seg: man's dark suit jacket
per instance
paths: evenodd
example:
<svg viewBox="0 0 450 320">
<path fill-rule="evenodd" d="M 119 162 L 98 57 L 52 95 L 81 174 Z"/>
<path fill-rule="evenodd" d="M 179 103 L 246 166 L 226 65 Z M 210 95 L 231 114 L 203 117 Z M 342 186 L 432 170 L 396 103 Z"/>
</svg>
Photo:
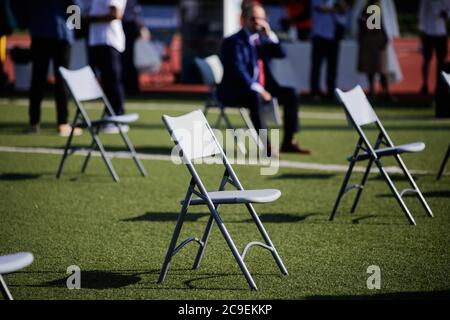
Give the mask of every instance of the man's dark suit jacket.
<svg viewBox="0 0 450 320">
<path fill-rule="evenodd" d="M 224 40 L 221 49 L 221 59 L 224 70 L 223 78 L 217 89 L 218 98 L 224 104 L 228 106 L 235 106 L 239 105 L 240 98 L 249 92 L 254 81 L 254 74 L 259 56 L 264 61 L 264 65 L 266 88 L 269 92 L 271 87 L 278 85 L 270 70 L 269 65 L 271 58 L 283 58 L 287 55 L 279 43 L 274 43 L 267 37 L 260 35 L 260 44 L 256 49 L 251 45 L 249 40 L 250 34 L 245 29 L 241 29 L 240 31 Z"/>
</svg>

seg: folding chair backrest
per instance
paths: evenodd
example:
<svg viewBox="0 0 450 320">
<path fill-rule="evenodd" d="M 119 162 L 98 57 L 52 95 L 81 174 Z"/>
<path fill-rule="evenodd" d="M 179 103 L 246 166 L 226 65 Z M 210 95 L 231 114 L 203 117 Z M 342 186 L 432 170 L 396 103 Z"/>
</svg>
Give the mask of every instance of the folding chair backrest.
<svg viewBox="0 0 450 320">
<path fill-rule="evenodd" d="M 344 92 L 336 87 L 336 94 L 339 99 L 343 104 L 346 110 L 347 114 L 351 119 L 352 125 L 361 126 L 373 123 L 378 121 L 378 118 L 368 100 L 362 88 L 358 85 L 350 91 Z"/>
<path fill-rule="evenodd" d="M 209 85 L 207 86 L 213 87 L 217 84 L 214 75 L 213 71 L 211 67 L 206 61 L 206 60 L 201 58 L 195 57 L 194 61 L 197 67 L 200 72 L 203 83 Z"/>
<path fill-rule="evenodd" d="M 202 111 L 201 110 L 197 110 L 178 117 L 170 117 L 166 115 L 162 115 L 162 119 L 167 129 L 176 143 L 180 148 L 183 153 L 183 157 L 190 162 L 191 160 L 221 154 L 222 157 L 225 157 L 222 149 L 217 140 Z"/>
<path fill-rule="evenodd" d="M 450 89 L 450 74 L 443 71 L 442 70 L 441 74 L 443 78 L 446 82 Z"/>
<path fill-rule="evenodd" d="M 220 84 L 222 80 L 224 71 L 223 70 L 223 66 L 221 61 L 218 55 L 212 55 L 205 58 L 205 62 L 209 65 L 214 77 L 215 81 L 216 84 Z"/>
<path fill-rule="evenodd" d="M 95 76 L 93 71 L 90 66 L 86 66 L 77 70 L 69 70 L 63 67 L 59 67 L 59 70 L 62 76 L 70 90 L 74 98 L 80 102 L 83 101 L 93 100 L 103 98 L 103 92 Z"/>
</svg>

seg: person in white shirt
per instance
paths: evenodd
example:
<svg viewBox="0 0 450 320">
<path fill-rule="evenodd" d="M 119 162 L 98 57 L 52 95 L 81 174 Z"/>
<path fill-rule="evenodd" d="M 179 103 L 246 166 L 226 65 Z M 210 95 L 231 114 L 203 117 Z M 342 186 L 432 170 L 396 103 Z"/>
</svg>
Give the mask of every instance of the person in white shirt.
<svg viewBox="0 0 450 320">
<path fill-rule="evenodd" d="M 90 26 L 88 42 L 89 50 L 89 61 L 92 68 L 96 71 L 100 72 L 102 86 L 107 97 L 115 113 L 118 115 L 124 114 L 124 91 L 122 73 L 122 53 L 125 49 L 125 37 L 121 21 L 126 5 L 126 0 L 93 0 L 90 9 L 89 14 L 86 19 Z M 105 128 L 106 133 L 110 128 Z"/>
<path fill-rule="evenodd" d="M 423 84 L 420 92 L 425 95 L 428 94 L 428 83 L 429 65 L 434 51 L 436 52 L 437 64 L 437 71 L 436 76 L 438 77 L 446 58 L 448 50 L 448 40 L 447 35 L 446 22 L 450 16 L 450 0 L 421 0 L 419 10 L 419 30 L 421 35 L 422 45 L 423 64 L 422 69 Z"/>
</svg>

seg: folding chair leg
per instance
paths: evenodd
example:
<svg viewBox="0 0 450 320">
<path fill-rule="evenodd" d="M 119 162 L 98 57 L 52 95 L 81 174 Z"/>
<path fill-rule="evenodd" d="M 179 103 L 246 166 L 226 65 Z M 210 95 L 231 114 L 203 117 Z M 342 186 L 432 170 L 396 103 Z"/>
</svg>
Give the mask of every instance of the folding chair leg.
<svg viewBox="0 0 450 320">
<path fill-rule="evenodd" d="M 355 198 L 354 202 L 351 209 L 351 213 L 354 213 L 358 204 L 362 193 L 364 189 L 365 184 L 367 181 L 368 176 L 373 163 L 373 159 L 371 158 L 369 161 L 368 165 L 365 172 L 359 188 L 358 189 L 357 194 Z"/>
<path fill-rule="evenodd" d="M 95 143 L 98 147 L 102 157 L 107 167 L 107 168 L 111 175 L 114 181 L 117 182 L 119 181 L 119 178 L 116 173 L 108 156 L 107 155 L 105 150 L 97 135 L 93 132 L 92 133 L 93 138 L 95 142 Z"/>
<path fill-rule="evenodd" d="M 260 219 L 255 210 L 251 204 L 246 204 L 246 206 L 250 213 L 258 229 L 267 245 L 272 248 L 271 252 L 273 257 L 277 264 L 280 270 L 284 275 L 288 275 L 288 272 L 281 259 L 267 232 L 264 227 Z"/>
<path fill-rule="evenodd" d="M 335 216 L 341 199 L 344 194 L 350 178 L 355 164 L 355 161 L 351 161 L 349 165 L 349 167 L 346 174 L 339 192 L 333 208 L 332 211 L 331 215 L 329 219 L 331 221 L 333 220 Z"/>
<path fill-rule="evenodd" d="M 84 162 L 83 163 L 81 171 L 83 173 L 85 173 L 86 169 L 92 154 L 93 149 L 94 150 L 96 143 L 95 145 L 95 140 L 93 140 L 90 147 L 89 146 L 89 151 L 86 157 Z M 98 131 L 97 132 L 98 134 Z"/>
<path fill-rule="evenodd" d="M 168 270 L 173 254 L 174 250 L 176 246 L 181 229 L 187 212 L 188 207 L 192 197 L 192 191 L 195 185 L 191 184 L 185 198 L 185 200 L 181 209 L 174 232 L 167 251 L 160 274 L 159 278 L 157 283 L 159 284 L 164 281 L 167 274 Z"/>
<path fill-rule="evenodd" d="M 81 170 L 82 173 L 85 173 L 87 166 L 92 154 L 92 152 L 94 149 L 96 145 L 94 138 L 93 140 L 90 147 L 89 146 L 89 151 L 87 156 L 86 157 Z M 98 126 L 95 130 L 95 134 L 98 135 L 100 130 L 100 126 Z"/>
<path fill-rule="evenodd" d="M 58 180 L 62 172 L 66 158 L 67 158 L 68 154 L 72 141 L 75 128 L 75 127 L 73 124 L 71 132 L 65 146 L 64 152 L 61 160 L 57 171 L 56 177 Z"/>
<path fill-rule="evenodd" d="M 411 186 L 413 187 L 417 194 L 422 205 L 427 213 L 430 217 L 433 217 L 433 214 L 431 210 L 422 193 L 418 187 L 409 171 L 400 156 L 401 155 L 396 155 L 396 159 L 402 169 L 403 172 L 407 177 L 409 181 Z"/>
<path fill-rule="evenodd" d="M 135 149 L 133 145 L 129 139 L 127 134 L 120 129 L 121 135 L 131 154 L 142 176 L 145 177 L 147 176 L 147 173 L 141 161 L 137 156 Z"/>
<path fill-rule="evenodd" d="M 206 225 L 204 233 L 201 241 L 202 245 L 199 247 L 198 252 L 193 265 L 193 269 L 198 269 L 205 251 L 209 236 L 214 220 L 214 216 L 210 215 L 207 225 Z M 224 175 L 219 186 L 218 192 L 219 191 L 223 191 L 225 187 L 226 183 L 227 185 L 229 175 L 228 170 L 225 170 Z M 215 210 L 217 211 L 219 207 L 219 205 L 215 205 Z"/>
<path fill-rule="evenodd" d="M 450 144 L 447 150 L 446 154 L 441 165 L 437 176 L 437 180 L 440 180 L 443 174 L 448 160 L 450 156 Z"/>
<path fill-rule="evenodd" d="M 405 215 L 411 225 L 416 225 L 415 221 L 408 209 L 401 196 L 398 192 L 396 188 L 388 174 L 383 167 L 380 161 L 378 159 L 374 161 L 385 179 L 389 187 L 393 193 Z"/>
<path fill-rule="evenodd" d="M 198 269 L 200 265 L 208 240 L 210 232 L 212 228 L 214 221 L 214 219 L 212 215 L 210 215 L 209 219 L 204 232 L 202 239 L 202 244 L 199 248 L 193 265 L 193 269 Z"/>
<path fill-rule="evenodd" d="M 0 290 L 4 298 L 4 299 L 9 300 L 14 300 L 6 284 L 6 283 L 1 275 L 0 276 Z"/>
<path fill-rule="evenodd" d="M 257 287 L 243 260 L 232 239 L 228 231 L 222 221 L 220 217 L 214 207 L 210 208 L 210 209 L 219 228 L 234 256 L 251 289 L 253 290 L 257 290 Z"/>
</svg>

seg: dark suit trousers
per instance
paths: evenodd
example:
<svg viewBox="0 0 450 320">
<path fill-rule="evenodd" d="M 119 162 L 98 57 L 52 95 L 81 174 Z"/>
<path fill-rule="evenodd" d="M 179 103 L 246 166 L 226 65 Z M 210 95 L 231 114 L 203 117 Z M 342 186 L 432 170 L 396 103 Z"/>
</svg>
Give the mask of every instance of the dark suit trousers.
<svg viewBox="0 0 450 320">
<path fill-rule="evenodd" d="M 429 64 L 433 54 L 435 49 L 437 62 L 436 66 L 436 70 L 437 82 L 439 82 L 440 72 L 443 68 L 444 63 L 446 58 L 448 49 L 447 46 L 447 42 L 448 40 L 446 36 L 432 36 L 422 35 L 422 47 L 423 53 L 422 51 L 424 62 L 422 68 L 423 78 L 424 76 L 424 82 L 427 83 L 428 72 L 429 68 Z"/>
<path fill-rule="evenodd" d="M 310 78 L 310 84 L 311 94 L 315 95 L 320 93 L 320 73 L 322 64 L 324 60 L 326 60 L 327 66 L 326 79 L 328 94 L 331 95 L 333 94 L 336 87 L 337 64 L 338 60 L 339 46 L 339 41 L 335 40 L 329 40 L 324 38 L 318 37 L 314 37 L 312 41 L 312 64 Z"/>
<path fill-rule="evenodd" d="M 139 36 L 138 32 L 138 28 L 135 22 L 134 21 L 130 22 L 123 22 L 123 27 L 126 41 L 125 50 L 122 55 L 122 59 L 123 79 L 125 91 L 128 94 L 135 94 L 139 92 L 138 72 L 134 64 L 134 47 L 135 41 Z"/>
<path fill-rule="evenodd" d="M 32 74 L 31 85 L 29 93 L 29 115 L 30 125 L 36 125 L 40 123 L 41 109 L 41 105 L 47 80 L 48 70 L 51 59 L 53 61 L 53 65 L 55 77 L 55 95 L 57 115 L 57 124 L 63 124 L 67 123 L 68 111 L 68 96 L 62 79 L 58 70 L 59 66 L 67 67 L 69 63 L 70 51 L 70 46 L 67 42 L 48 39 L 33 38 L 31 46 L 32 64 Z"/>
<path fill-rule="evenodd" d="M 277 86 L 271 86 L 266 89 L 270 92 L 272 96 L 277 98 L 279 102 L 284 108 L 284 115 L 283 119 L 284 125 L 284 134 L 283 143 L 287 143 L 291 142 L 295 133 L 299 130 L 298 111 L 299 102 L 298 97 L 293 88 Z M 262 107 L 264 102 L 260 94 L 254 91 L 249 91 L 241 97 L 239 104 L 250 110 L 250 116 L 256 130 L 263 129 L 267 129 L 267 125 L 266 125 Z"/>
<path fill-rule="evenodd" d="M 106 96 L 117 116 L 124 114 L 124 90 L 122 76 L 122 60 L 121 53 L 114 48 L 106 45 L 95 46 L 89 47 L 89 62 L 94 71 L 100 71 L 101 84 Z"/>
</svg>

